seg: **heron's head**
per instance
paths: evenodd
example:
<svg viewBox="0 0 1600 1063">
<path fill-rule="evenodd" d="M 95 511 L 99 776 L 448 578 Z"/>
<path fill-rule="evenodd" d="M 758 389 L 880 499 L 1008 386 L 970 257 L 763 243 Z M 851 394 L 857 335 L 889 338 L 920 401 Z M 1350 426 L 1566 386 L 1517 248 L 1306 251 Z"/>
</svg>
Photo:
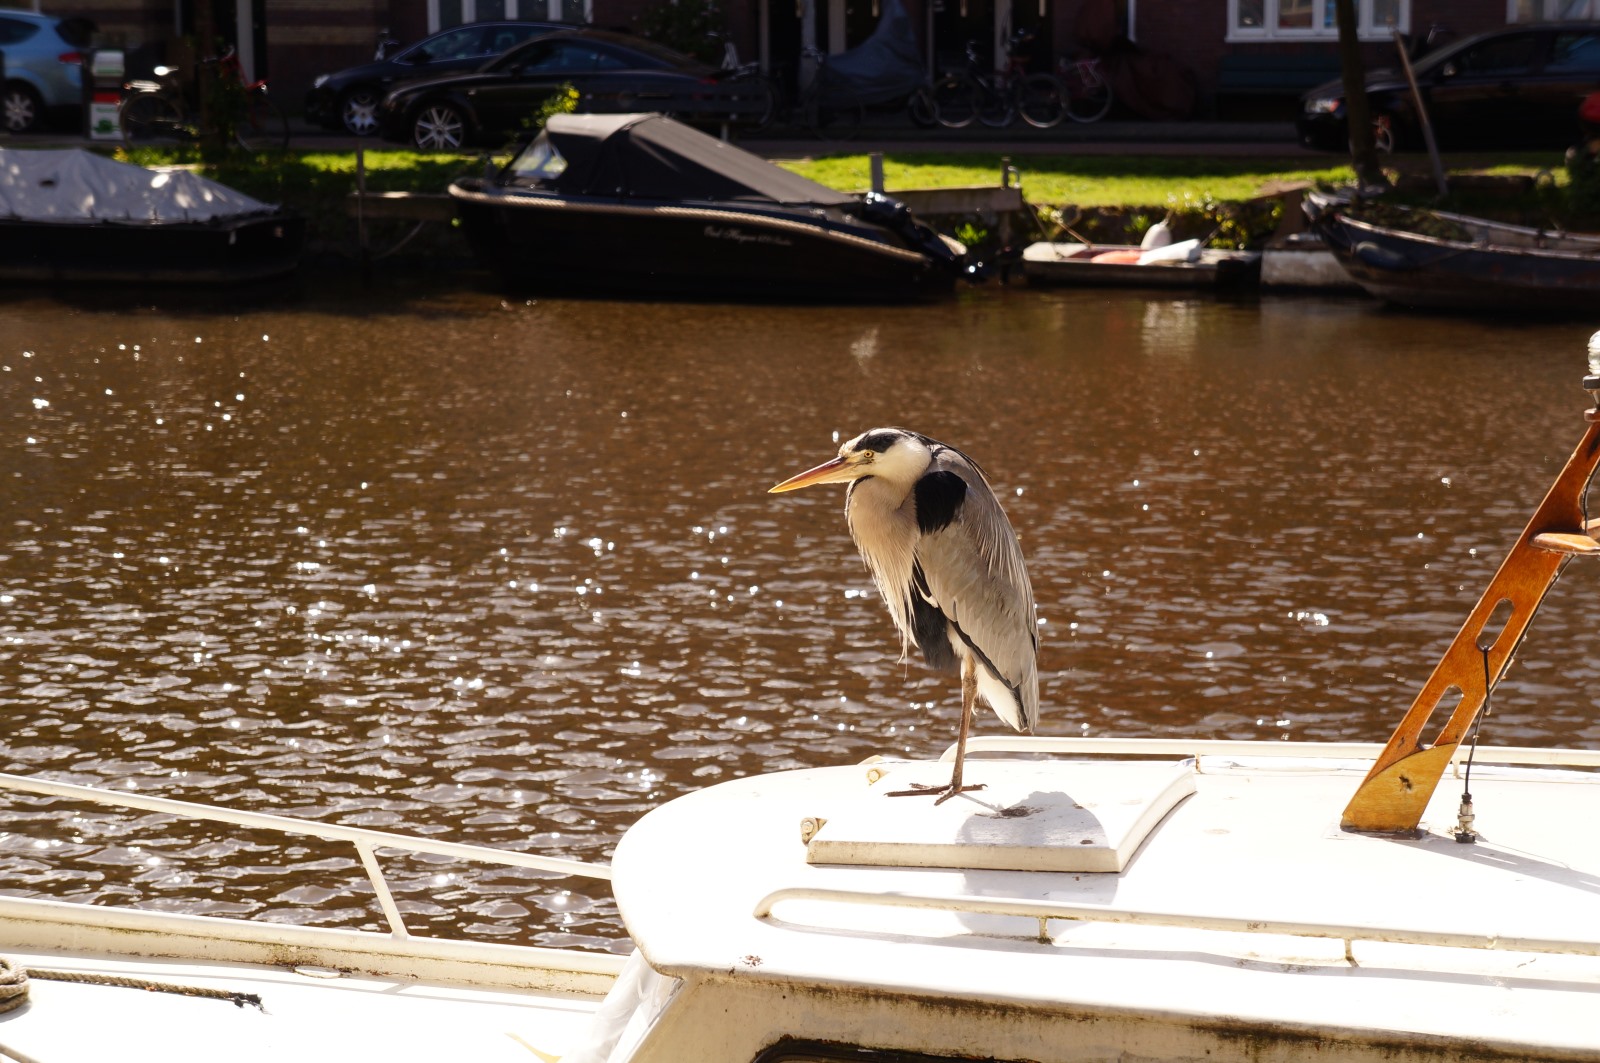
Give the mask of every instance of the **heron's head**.
<svg viewBox="0 0 1600 1063">
<path fill-rule="evenodd" d="M 877 477 L 909 488 L 926 470 L 932 455 L 931 441 L 915 432 L 899 428 L 877 428 L 861 434 L 841 445 L 837 457 L 769 488 L 769 493 L 779 493 L 823 483 L 846 483 L 870 477 Z"/>
</svg>

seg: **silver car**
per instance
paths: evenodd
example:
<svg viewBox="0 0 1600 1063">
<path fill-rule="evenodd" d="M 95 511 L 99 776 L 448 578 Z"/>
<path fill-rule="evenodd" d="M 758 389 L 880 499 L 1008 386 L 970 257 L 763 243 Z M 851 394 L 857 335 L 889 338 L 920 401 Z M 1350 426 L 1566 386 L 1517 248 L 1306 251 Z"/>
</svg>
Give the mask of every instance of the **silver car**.
<svg viewBox="0 0 1600 1063">
<path fill-rule="evenodd" d="M 26 11 L 0 9 L 0 55 L 3 59 L 4 84 L 0 92 L 0 129 L 14 134 L 39 128 L 46 115 L 63 115 L 80 110 L 83 104 L 82 73 L 94 24 L 79 18 L 62 18 Z"/>
</svg>

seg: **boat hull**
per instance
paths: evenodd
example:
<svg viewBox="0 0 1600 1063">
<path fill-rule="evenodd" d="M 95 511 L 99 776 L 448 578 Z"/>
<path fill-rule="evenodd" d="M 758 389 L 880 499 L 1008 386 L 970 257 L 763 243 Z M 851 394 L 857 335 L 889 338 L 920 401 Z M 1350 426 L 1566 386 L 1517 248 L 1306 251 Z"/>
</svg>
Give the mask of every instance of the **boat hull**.
<svg viewBox="0 0 1600 1063">
<path fill-rule="evenodd" d="M 267 279 L 287 275 L 298 266 L 304 241 L 304 220 L 296 215 L 277 214 L 215 222 L 93 222 L 59 223 L 0 219 L 0 278 L 16 281 L 70 281 L 136 283 L 228 284 Z"/>
<path fill-rule="evenodd" d="M 1087 245 L 1079 243 L 1036 243 L 1023 250 L 1022 271 L 1031 283 L 1069 285 L 1215 290 L 1243 288 L 1255 285 L 1260 278 L 1261 258 L 1260 253 L 1205 249 L 1196 261 L 1166 261 L 1140 264 L 1132 261 L 1114 261 L 1100 256 L 1110 254 L 1131 257 L 1142 253 L 1140 248 L 1117 245 Z"/>
<path fill-rule="evenodd" d="M 466 236 L 479 260 L 511 287 L 590 293 L 866 302 L 926 299 L 950 292 L 956 276 L 951 266 L 866 225 L 844 225 L 818 211 L 772 211 L 697 203 L 632 203 L 458 182 L 450 188 Z"/>
<path fill-rule="evenodd" d="M 1334 211 L 1323 211 L 1314 224 L 1349 275 L 1370 294 L 1386 302 L 1407 307 L 1492 313 L 1591 313 L 1600 299 L 1600 239 L 1587 249 L 1582 241 L 1568 238 L 1562 246 L 1546 248 L 1444 239 L 1381 226 Z"/>
</svg>

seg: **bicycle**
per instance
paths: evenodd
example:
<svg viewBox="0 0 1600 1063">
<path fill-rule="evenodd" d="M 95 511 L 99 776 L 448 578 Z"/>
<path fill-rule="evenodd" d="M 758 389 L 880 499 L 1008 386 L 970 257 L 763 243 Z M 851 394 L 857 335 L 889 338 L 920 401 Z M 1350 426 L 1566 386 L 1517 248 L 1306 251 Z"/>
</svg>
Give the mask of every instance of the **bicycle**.
<svg viewBox="0 0 1600 1063">
<path fill-rule="evenodd" d="M 965 128 L 975 119 L 992 128 L 1008 127 L 1019 115 L 1029 124 L 1038 128 L 1048 128 L 1060 123 L 1065 115 L 1065 91 L 1061 82 L 1049 73 L 1027 73 L 1022 49 L 1033 37 L 1031 31 L 1019 30 L 1011 33 L 1006 46 L 1006 65 L 992 74 L 981 73 L 976 41 L 967 42 L 966 51 L 967 68 L 946 73 L 934 86 L 934 115 L 939 124 L 951 128 Z"/>
<path fill-rule="evenodd" d="M 783 99 L 777 88 L 778 82 L 770 82 L 772 105 L 757 124 L 757 128 L 764 128 L 777 119 L 825 140 L 852 140 L 859 132 L 865 118 L 865 105 L 848 100 L 847 86 L 829 85 L 827 55 L 818 49 L 806 47 L 803 54 L 816 63 L 815 73 L 796 99 Z"/>
<path fill-rule="evenodd" d="M 1071 60 L 1062 56 L 1058 61 L 1057 79 L 1062 85 L 1066 116 L 1079 123 L 1093 123 L 1104 117 L 1110 110 L 1114 101 L 1114 92 L 1099 57 Z"/>
<path fill-rule="evenodd" d="M 203 121 L 180 80 L 178 67 L 157 66 L 154 70 L 156 80 L 135 80 L 127 84 L 128 94 L 119 107 L 119 123 L 125 144 L 146 146 L 191 143 L 219 134 L 250 153 L 287 149 L 290 133 L 286 116 L 268 96 L 266 80 L 245 82 L 233 48 L 229 47 L 222 55 L 201 60 L 202 66 L 215 66 L 216 118 L 214 126 Z"/>
</svg>

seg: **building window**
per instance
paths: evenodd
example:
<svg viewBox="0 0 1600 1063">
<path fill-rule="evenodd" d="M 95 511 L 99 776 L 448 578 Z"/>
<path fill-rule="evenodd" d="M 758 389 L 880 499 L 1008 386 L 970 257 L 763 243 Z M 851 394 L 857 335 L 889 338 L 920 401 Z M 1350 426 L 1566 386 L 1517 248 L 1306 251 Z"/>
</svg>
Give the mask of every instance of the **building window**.
<svg viewBox="0 0 1600 1063">
<path fill-rule="evenodd" d="M 515 19 L 583 24 L 591 20 L 591 0 L 428 0 L 429 33 L 476 21 Z"/>
<path fill-rule="evenodd" d="M 1600 0 L 1508 0 L 1508 21 L 1513 23 L 1543 21 L 1600 19 Z"/>
<path fill-rule="evenodd" d="M 1233 41 L 1337 39 L 1335 0 L 1228 0 L 1229 25 L 1227 39 Z M 1409 32 L 1411 0 L 1355 0 L 1360 38 L 1372 40 L 1388 39 L 1393 29 Z M 1513 3 L 1561 2 L 1560 0 L 1508 0 Z"/>
</svg>

